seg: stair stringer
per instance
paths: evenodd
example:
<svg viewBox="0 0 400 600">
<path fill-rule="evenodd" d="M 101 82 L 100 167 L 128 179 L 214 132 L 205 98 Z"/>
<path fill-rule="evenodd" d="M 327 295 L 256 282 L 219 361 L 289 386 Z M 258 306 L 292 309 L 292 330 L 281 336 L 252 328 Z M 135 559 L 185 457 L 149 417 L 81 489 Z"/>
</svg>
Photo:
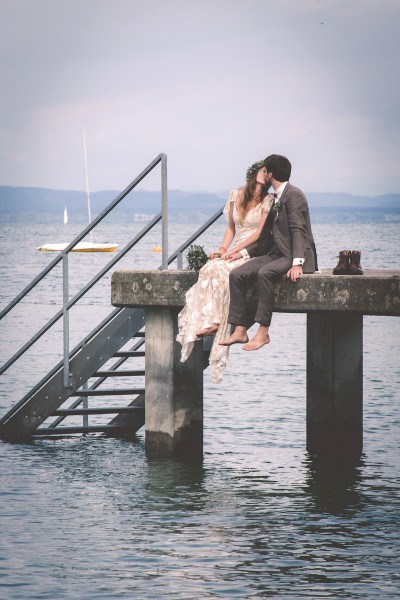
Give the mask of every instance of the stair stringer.
<svg viewBox="0 0 400 600">
<path fill-rule="evenodd" d="M 30 392 L 7 413 L 0 421 L 0 438 L 13 441 L 29 438 L 40 425 L 76 391 L 119 350 L 144 326 L 144 309 L 124 308 L 107 322 L 101 330 L 88 340 L 85 346 L 80 348 L 70 360 L 71 387 L 63 387 L 63 363 L 59 364 L 55 373 L 38 389 L 34 388 L 34 393 Z"/>
</svg>

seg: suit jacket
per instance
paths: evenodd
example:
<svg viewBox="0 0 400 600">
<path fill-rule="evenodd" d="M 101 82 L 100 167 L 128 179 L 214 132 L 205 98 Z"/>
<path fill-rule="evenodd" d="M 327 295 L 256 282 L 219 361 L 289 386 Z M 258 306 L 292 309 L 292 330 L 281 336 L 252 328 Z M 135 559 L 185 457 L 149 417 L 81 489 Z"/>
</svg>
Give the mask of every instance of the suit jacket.
<svg viewBox="0 0 400 600">
<path fill-rule="evenodd" d="M 265 223 L 258 242 L 247 249 L 250 256 L 258 256 L 268 254 L 274 242 L 282 254 L 290 259 L 297 258 L 304 258 L 303 272 L 312 273 L 318 269 L 316 249 L 312 232 L 307 201 L 305 196 L 299 188 L 287 183 L 279 200 L 279 210 L 274 211 L 272 206 L 271 213 Z"/>
</svg>

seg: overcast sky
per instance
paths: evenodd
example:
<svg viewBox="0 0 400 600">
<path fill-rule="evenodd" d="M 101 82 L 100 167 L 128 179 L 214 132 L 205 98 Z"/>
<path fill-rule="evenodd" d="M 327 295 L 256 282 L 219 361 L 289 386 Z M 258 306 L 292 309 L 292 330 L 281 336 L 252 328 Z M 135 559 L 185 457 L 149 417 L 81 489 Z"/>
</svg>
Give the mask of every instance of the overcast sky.
<svg viewBox="0 0 400 600">
<path fill-rule="evenodd" d="M 1 80 L 0 109 L 0 185 L 47 187 L 59 189 L 85 189 L 82 130 L 85 126 L 91 191 L 124 188 L 160 151 L 168 154 L 168 185 L 172 189 L 222 191 L 242 184 L 247 166 L 270 153 L 284 154 L 293 162 L 292 182 L 309 192 L 346 192 L 370 195 L 400 192 L 399 106 L 400 0 L 0 0 L 0 66 Z M 146 189 L 156 189 L 160 173 L 140 186 Z"/>
</svg>

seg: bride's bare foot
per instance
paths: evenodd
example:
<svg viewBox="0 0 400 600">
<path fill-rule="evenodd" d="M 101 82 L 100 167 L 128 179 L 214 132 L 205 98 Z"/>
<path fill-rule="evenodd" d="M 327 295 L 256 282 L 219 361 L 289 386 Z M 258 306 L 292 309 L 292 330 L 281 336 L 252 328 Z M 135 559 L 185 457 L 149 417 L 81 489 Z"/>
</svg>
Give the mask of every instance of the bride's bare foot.
<svg viewBox="0 0 400 600">
<path fill-rule="evenodd" d="M 248 351 L 258 350 L 259 349 L 270 342 L 270 338 L 268 332 L 265 332 L 258 330 L 254 337 L 242 348 L 243 350 Z"/>
<path fill-rule="evenodd" d="M 214 335 L 218 330 L 219 326 L 218 324 L 215 324 L 196 333 L 196 337 L 201 338 L 208 336 Z"/>
<path fill-rule="evenodd" d="M 248 338 L 247 333 L 245 328 L 242 330 L 236 330 L 227 338 L 219 343 L 219 345 L 228 346 L 230 346 L 237 343 L 244 343 L 248 342 Z"/>
</svg>

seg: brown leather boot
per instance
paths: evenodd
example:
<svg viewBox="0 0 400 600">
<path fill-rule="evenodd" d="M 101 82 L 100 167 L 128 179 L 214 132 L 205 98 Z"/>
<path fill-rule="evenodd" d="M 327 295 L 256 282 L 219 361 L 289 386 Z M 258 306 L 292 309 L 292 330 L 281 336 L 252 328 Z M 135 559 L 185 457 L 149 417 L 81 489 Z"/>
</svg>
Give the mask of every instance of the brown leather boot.
<svg viewBox="0 0 400 600">
<path fill-rule="evenodd" d="M 336 275 L 345 275 L 349 274 L 349 263 L 350 251 L 340 251 L 339 254 L 339 261 L 335 268 L 333 270 L 333 274 Z"/>
<path fill-rule="evenodd" d="M 351 275 L 362 275 L 363 271 L 360 263 L 361 253 L 360 251 L 352 251 L 350 252 L 349 261 L 349 269 L 348 273 Z"/>
</svg>

